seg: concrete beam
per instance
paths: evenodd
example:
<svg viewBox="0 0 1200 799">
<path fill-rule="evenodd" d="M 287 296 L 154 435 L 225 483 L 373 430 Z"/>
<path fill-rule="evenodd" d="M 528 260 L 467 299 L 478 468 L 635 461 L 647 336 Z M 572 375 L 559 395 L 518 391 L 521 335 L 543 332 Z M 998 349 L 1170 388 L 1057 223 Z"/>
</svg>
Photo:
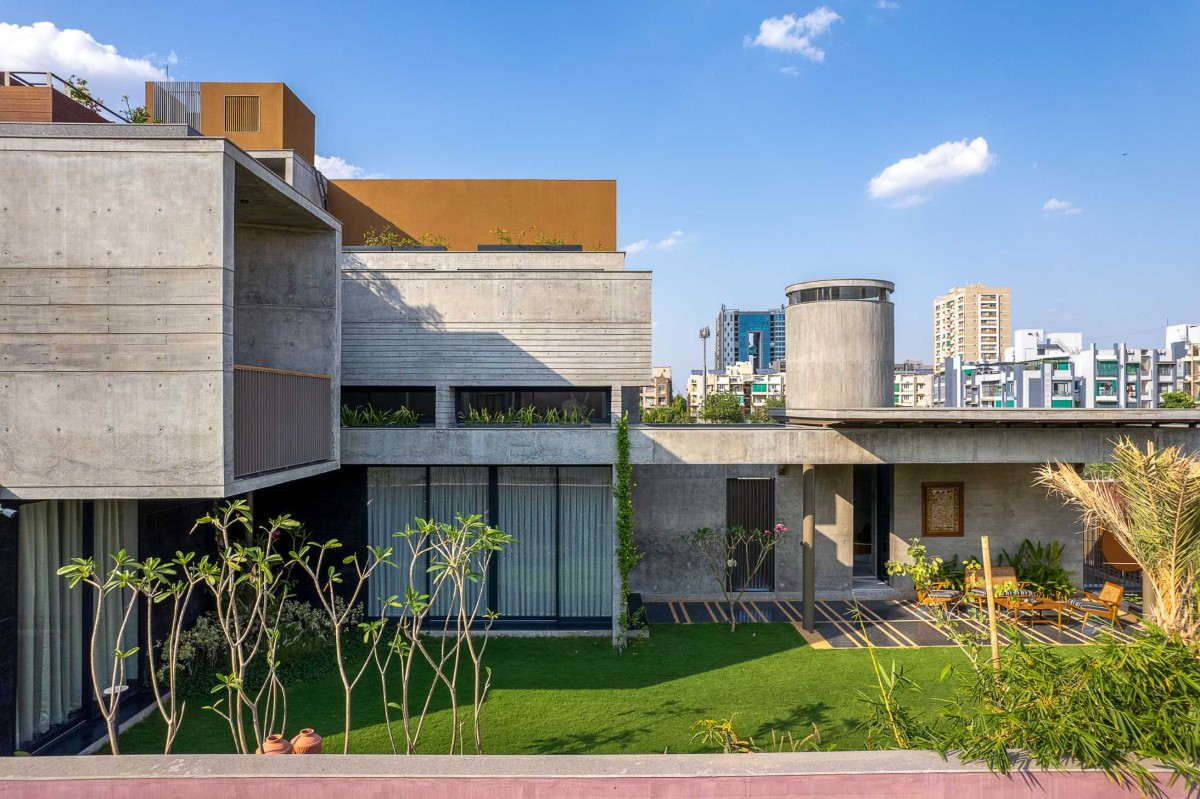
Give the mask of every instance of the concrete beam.
<svg viewBox="0 0 1200 799">
<path fill-rule="evenodd" d="M 1073 463 L 1106 462 L 1116 439 L 1126 435 L 1139 444 L 1152 442 L 1161 447 L 1178 445 L 1189 451 L 1200 451 L 1200 429 L 1162 427 L 1096 428 L 900 428 L 860 429 L 800 428 L 780 426 L 726 425 L 657 426 L 641 425 L 630 429 L 631 458 L 635 464 L 833 464 L 1042 463 L 1054 460 Z"/>
<path fill-rule="evenodd" d="M 341 462 L 347 465 L 608 465 L 616 462 L 616 430 L 609 426 L 596 425 L 585 427 L 548 427 L 368 428 L 341 428 Z"/>
</svg>

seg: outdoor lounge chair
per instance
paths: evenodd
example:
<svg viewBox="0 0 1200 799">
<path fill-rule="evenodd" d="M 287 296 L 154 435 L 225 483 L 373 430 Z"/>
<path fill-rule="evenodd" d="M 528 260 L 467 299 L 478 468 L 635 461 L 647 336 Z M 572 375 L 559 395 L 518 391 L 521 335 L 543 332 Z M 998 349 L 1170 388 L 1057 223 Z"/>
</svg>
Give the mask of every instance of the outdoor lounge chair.
<svg viewBox="0 0 1200 799">
<path fill-rule="evenodd" d="M 1076 610 L 1081 611 L 1085 624 L 1087 615 L 1094 615 L 1109 620 L 1115 628 L 1122 629 L 1119 619 L 1120 607 L 1125 592 L 1123 587 L 1110 582 L 1105 582 L 1102 589 L 1099 593 L 1083 591 L 1084 596 L 1070 599 L 1066 604 L 1072 613 Z"/>
<path fill-rule="evenodd" d="M 1008 596 L 1024 599 L 1034 598 L 1035 593 L 1027 584 L 1017 579 L 1015 569 L 1010 566 L 996 566 L 991 569 L 993 591 L 996 597 Z M 986 585 L 985 570 L 981 569 L 968 569 L 965 573 L 964 582 L 967 600 L 978 605 L 986 604 Z"/>
<path fill-rule="evenodd" d="M 958 602 L 963 596 L 961 592 L 953 588 L 949 582 L 935 582 L 923 589 L 917 589 L 917 595 L 918 605 L 940 606 L 946 608 Z"/>
</svg>

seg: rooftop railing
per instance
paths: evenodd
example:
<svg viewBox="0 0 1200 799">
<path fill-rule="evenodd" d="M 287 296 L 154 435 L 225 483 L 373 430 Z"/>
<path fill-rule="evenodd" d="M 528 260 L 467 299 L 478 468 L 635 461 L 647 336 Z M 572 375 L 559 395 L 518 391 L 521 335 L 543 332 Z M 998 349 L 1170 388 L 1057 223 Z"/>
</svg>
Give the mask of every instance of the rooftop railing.
<svg viewBox="0 0 1200 799">
<path fill-rule="evenodd" d="M 87 91 L 71 81 L 63 78 L 52 72 L 22 71 L 0 71 L 0 80 L 3 86 L 15 86 L 51 88 L 57 91 L 83 106 L 103 116 L 107 116 L 114 122 L 129 123 L 127 116 L 108 107 L 99 100 L 88 95 L 89 102 L 81 102 L 74 94 Z"/>
</svg>

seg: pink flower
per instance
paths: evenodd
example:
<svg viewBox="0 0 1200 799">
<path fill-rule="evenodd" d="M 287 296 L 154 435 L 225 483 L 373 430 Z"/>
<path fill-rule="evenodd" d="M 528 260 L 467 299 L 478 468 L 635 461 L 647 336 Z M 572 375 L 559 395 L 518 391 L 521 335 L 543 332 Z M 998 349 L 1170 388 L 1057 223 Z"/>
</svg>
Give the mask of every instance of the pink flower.
<svg viewBox="0 0 1200 799">
<path fill-rule="evenodd" d="M 788 528 L 787 528 L 781 523 L 775 525 L 774 532 L 777 533 L 783 533 L 788 532 Z"/>
</svg>

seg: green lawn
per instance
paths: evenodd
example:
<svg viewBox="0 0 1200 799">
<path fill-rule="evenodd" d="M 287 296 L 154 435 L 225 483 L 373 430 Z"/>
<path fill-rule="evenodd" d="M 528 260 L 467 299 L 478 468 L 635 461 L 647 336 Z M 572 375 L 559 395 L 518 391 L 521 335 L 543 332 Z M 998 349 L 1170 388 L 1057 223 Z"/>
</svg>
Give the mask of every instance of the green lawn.
<svg viewBox="0 0 1200 799">
<path fill-rule="evenodd" d="M 712 625 L 654 627 L 651 637 L 618 654 L 604 638 L 494 638 L 489 644 L 486 661 L 493 670 L 493 688 L 481 719 L 486 753 L 648 753 L 704 751 L 691 737 L 690 724 L 702 718 L 734 718 L 738 732 L 769 743 L 771 730 L 806 734 L 817 723 L 824 741 L 840 749 L 863 748 L 864 732 L 858 727 L 865 713 L 859 692 L 873 694 L 875 686 L 868 650 L 816 650 L 808 647 L 789 624 L 750 624 L 731 633 L 727 627 Z M 290 688 L 288 734 L 307 725 L 326 736 L 326 751 L 342 751 L 342 691 L 337 676 Z M 390 753 L 382 716 L 377 676 L 368 671 L 354 694 L 352 752 Z M 926 700 L 947 694 L 938 677 L 946 662 L 966 662 L 955 647 L 876 651 L 886 668 L 893 660 L 926 689 Z M 226 722 L 202 708 L 207 697 L 189 700 L 186 718 L 173 751 L 180 753 L 231 752 Z M 161 753 L 163 727 L 157 713 L 122 736 L 122 753 Z M 428 724 L 425 752 L 444 752 L 448 742 L 449 716 L 443 696 Z"/>
</svg>

